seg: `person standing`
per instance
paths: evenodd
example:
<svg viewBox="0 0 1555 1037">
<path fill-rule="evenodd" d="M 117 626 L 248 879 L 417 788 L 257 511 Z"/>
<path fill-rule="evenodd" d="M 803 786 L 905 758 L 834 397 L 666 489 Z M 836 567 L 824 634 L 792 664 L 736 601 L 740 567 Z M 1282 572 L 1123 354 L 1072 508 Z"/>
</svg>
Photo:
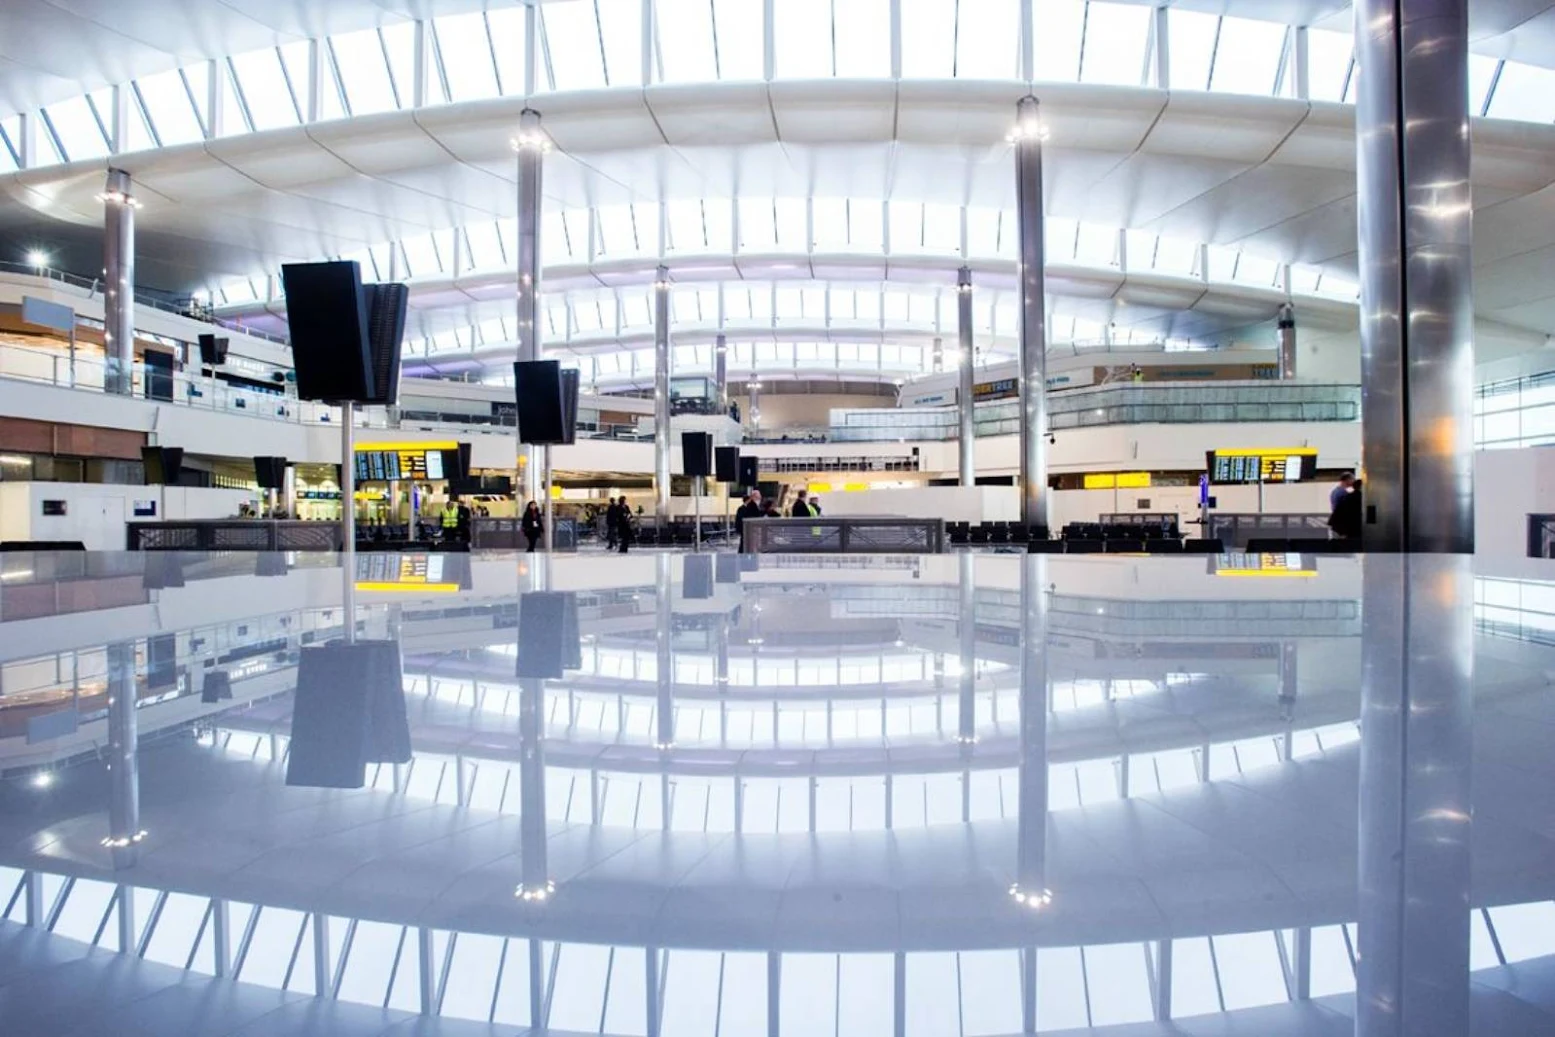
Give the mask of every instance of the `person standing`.
<svg viewBox="0 0 1555 1037">
<path fill-rule="evenodd" d="M 543 525 L 542 516 L 537 502 L 531 500 L 526 506 L 521 521 L 521 530 L 528 542 L 527 553 L 534 553 L 538 542 L 543 535 Z"/>
<path fill-rule="evenodd" d="M 764 516 L 760 492 L 752 490 L 735 514 L 735 527 L 739 542 L 738 551 L 743 554 L 747 550 L 745 530 L 745 520 L 750 519 L 757 519 Z"/>
<path fill-rule="evenodd" d="M 1328 523 L 1334 537 L 1339 540 L 1358 541 L 1362 535 L 1362 511 L 1363 491 L 1361 482 L 1353 479 L 1349 489 L 1338 497 Z"/>
<path fill-rule="evenodd" d="M 808 500 L 808 491 L 802 489 L 797 492 L 796 498 L 789 515 L 794 518 L 809 518 L 819 514 L 813 510 Z"/>
<path fill-rule="evenodd" d="M 632 523 L 633 516 L 629 507 L 626 503 L 624 494 L 616 514 L 616 538 L 619 545 L 619 553 L 626 554 L 634 535 Z"/>
<path fill-rule="evenodd" d="M 809 504 L 812 516 L 819 517 L 823 514 L 819 497 L 809 497 Z"/>
<path fill-rule="evenodd" d="M 1342 498 L 1347 494 L 1353 491 L 1356 481 L 1354 472 L 1346 471 L 1340 476 L 1339 480 L 1330 491 L 1330 510 L 1331 514 L 1338 508 Z"/>
<path fill-rule="evenodd" d="M 610 497 L 604 513 L 604 521 L 606 537 L 606 551 L 613 550 L 617 547 L 618 540 L 619 508 L 616 498 Z"/>
<path fill-rule="evenodd" d="M 450 498 L 445 504 L 440 516 L 440 523 L 443 540 L 451 542 L 457 538 L 459 522 L 459 510 L 456 501 Z"/>
</svg>

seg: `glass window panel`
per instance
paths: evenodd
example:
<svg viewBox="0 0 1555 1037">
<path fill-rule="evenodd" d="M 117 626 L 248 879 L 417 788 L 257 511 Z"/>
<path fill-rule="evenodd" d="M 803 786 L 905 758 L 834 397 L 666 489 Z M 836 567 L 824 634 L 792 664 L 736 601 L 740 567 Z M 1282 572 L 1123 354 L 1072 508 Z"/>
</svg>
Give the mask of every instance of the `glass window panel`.
<svg viewBox="0 0 1555 1037">
<path fill-rule="evenodd" d="M 826 78 L 833 76 L 833 29 L 831 13 L 831 0 L 785 0 L 775 6 L 774 23 L 775 75 L 780 78 Z"/>
<path fill-rule="evenodd" d="M 1550 954 L 1555 948 L 1555 903 L 1546 901 L 1520 905 L 1511 905 L 1489 909 L 1491 923 L 1499 940 L 1507 962 L 1514 963 Z"/>
<path fill-rule="evenodd" d="M 1311 936 L 1311 993 L 1313 998 L 1352 993 L 1355 989 L 1355 977 L 1348 950 L 1345 944 L 1343 931 L 1336 925 L 1314 927 Z"/>
<path fill-rule="evenodd" d="M 464 229 L 472 270 L 481 270 L 502 269 L 509 265 L 503 253 L 501 243 L 496 224 L 491 222 L 468 225 Z"/>
<path fill-rule="evenodd" d="M 944 0 L 901 0 L 902 71 L 905 78 L 950 78 L 956 74 L 956 4 Z"/>
<path fill-rule="evenodd" d="M 776 198 L 773 203 L 776 231 L 776 248 L 785 251 L 806 251 L 807 200 L 798 198 Z"/>
<path fill-rule="evenodd" d="M 344 1000 L 373 1005 L 382 1005 L 388 997 L 390 981 L 406 930 L 403 926 L 364 920 L 357 922 L 340 980 L 339 997 Z M 346 919 L 332 919 L 332 928 L 348 924 Z"/>
<path fill-rule="evenodd" d="M 738 203 L 740 246 L 741 251 L 760 251 L 774 249 L 777 241 L 772 198 L 739 198 Z"/>
<path fill-rule="evenodd" d="M 545 35 L 555 89 L 562 90 L 597 88 L 606 85 L 599 31 L 592 0 L 572 0 L 568 2 L 544 4 L 538 7 L 542 29 Z"/>
<path fill-rule="evenodd" d="M 1222 20 L 1210 86 L 1212 91 L 1264 95 L 1272 94 L 1287 31 L 1286 25 L 1273 22 L 1226 16 Z M 1176 61 L 1175 51 L 1171 58 Z"/>
<path fill-rule="evenodd" d="M 1287 1000 L 1283 971 L 1274 934 L 1269 932 L 1212 936 L 1226 1011 L 1273 1004 Z"/>
<path fill-rule="evenodd" d="M 1218 1012 L 1221 1008 L 1217 990 L 1215 968 L 1208 939 L 1200 937 L 1173 940 L 1172 971 L 1172 1016 L 1187 1017 Z"/>
<path fill-rule="evenodd" d="M 961 1023 L 966 1037 L 982 1037 L 986 1035 L 1018 1033 L 1021 1029 L 1020 951 L 1012 950 L 960 952 L 960 977 Z"/>
<path fill-rule="evenodd" d="M 785 1037 L 810 1037 L 837 1033 L 838 987 L 838 957 L 830 954 L 787 953 L 782 956 L 779 1001 L 780 1033 Z M 889 1020 L 889 1013 L 877 1012 L 882 1017 Z M 893 996 L 888 991 L 885 1003 Z"/>
<path fill-rule="evenodd" d="M 639 0 L 593 0 L 604 50 L 606 79 L 609 86 L 637 85 L 642 81 L 641 55 L 643 5 Z"/>
<path fill-rule="evenodd" d="M 1354 38 L 1352 33 L 1315 29 L 1308 29 L 1308 71 L 1310 99 L 1318 101 L 1340 102 L 1344 100 L 1346 87 L 1351 77 Z"/>
<path fill-rule="evenodd" d="M 654 10 L 657 24 L 656 41 L 660 59 L 659 76 L 662 82 L 707 82 L 719 79 L 711 10 L 707 0 L 657 0 Z"/>
<path fill-rule="evenodd" d="M 286 77 L 300 105 L 306 106 L 310 73 L 309 42 L 304 40 L 282 45 L 279 50 Z M 331 119 L 341 117 L 344 113 L 340 104 L 339 94 L 327 68 L 325 72 L 326 82 L 321 92 L 320 119 Z"/>
<path fill-rule="evenodd" d="M 956 253 L 960 251 L 960 210 L 958 206 L 939 203 L 928 203 L 923 206 L 923 249 L 938 253 Z"/>
<path fill-rule="evenodd" d="M 452 100 L 456 102 L 497 96 L 498 88 L 485 19 L 481 11 L 438 17 L 433 22 L 438 49 Z"/>
<path fill-rule="evenodd" d="M 1555 71 L 1509 61 L 1504 67 L 1491 99 L 1488 117 L 1549 123 L 1555 119 Z"/>
<path fill-rule="evenodd" d="M 835 76 L 847 78 L 882 78 L 890 75 L 890 35 L 885 29 L 889 24 L 889 0 L 832 0 L 833 31 L 835 58 Z"/>
<path fill-rule="evenodd" d="M 718 1028 L 718 999 L 726 978 L 722 953 L 692 950 L 671 950 L 665 955 L 662 1027 L 664 1033 L 683 1035 L 687 1037 L 713 1037 Z"/>
<path fill-rule="evenodd" d="M 1074 257 L 1077 262 L 1095 265 L 1112 265 L 1116 259 L 1117 232 L 1115 228 L 1089 223 L 1081 223 L 1077 228 Z"/>
<path fill-rule="evenodd" d="M 75 161 L 102 157 L 108 154 L 108 143 L 84 95 L 50 105 L 45 109 L 69 161 Z"/>
<path fill-rule="evenodd" d="M 425 234 L 405 239 L 400 243 L 402 255 L 408 267 L 408 271 L 402 271 L 400 276 L 423 277 L 438 273 L 440 269 L 438 258 L 433 243 L 432 235 Z"/>
<path fill-rule="evenodd" d="M 415 48 L 415 35 L 414 22 L 400 21 L 380 28 L 381 44 L 386 54 L 390 76 L 397 89 L 402 107 L 409 108 L 413 103 Z M 440 86 L 432 85 L 432 96 L 428 99 L 433 103 L 442 99 Z M 432 74 L 432 84 L 436 83 L 435 69 Z"/>
<path fill-rule="evenodd" d="M 1039 948 L 1037 963 L 1037 1027 L 1040 1031 L 1087 1027 L 1089 1023 L 1085 995 L 1085 981 L 1080 948 L 1065 948 Z"/>
<path fill-rule="evenodd" d="M 144 956 L 148 960 L 183 968 L 193 949 L 209 902 L 207 898 L 180 893 L 168 893 Z"/>
<path fill-rule="evenodd" d="M 177 69 L 142 78 L 136 82 L 147 111 L 161 145 L 165 147 L 202 139 L 203 131 Z"/>
<path fill-rule="evenodd" d="M 357 115 L 394 110 L 397 106 L 395 96 L 376 29 L 369 29 L 334 36 L 330 40 L 351 113 Z"/>
<path fill-rule="evenodd" d="M 906 996 L 907 1037 L 936 1037 L 960 1032 L 960 996 L 957 971 L 957 956 L 955 952 L 920 952 L 907 955 Z"/>
<path fill-rule="evenodd" d="M 1218 22 L 1216 16 L 1173 8 L 1169 12 L 1170 87 L 1174 89 L 1208 90 Z M 1271 67 L 1270 78 L 1272 84 L 1273 71 Z"/>
<path fill-rule="evenodd" d="M 877 201 L 862 199 L 850 199 L 848 203 L 848 235 L 850 248 L 877 253 L 883 248 L 884 214 L 882 205 Z"/>
<path fill-rule="evenodd" d="M 420 944 L 413 928 L 407 930 L 389 992 L 387 1007 L 414 1013 L 419 1007 L 419 992 Z M 431 959 L 434 968 L 441 964 L 448 934 L 442 931 L 434 931 Z"/>
<path fill-rule="evenodd" d="M 527 54 L 523 8 L 520 4 L 493 8 L 487 11 L 487 27 L 496 58 L 498 85 L 502 94 L 506 96 L 522 95 L 525 87 L 525 73 Z"/>
<path fill-rule="evenodd" d="M 1018 0 L 979 0 L 971 4 L 964 1 L 956 5 L 957 18 L 955 34 L 955 75 L 964 78 L 991 79 L 1015 79 L 1019 74 L 1019 42 L 1021 37 Z"/>
<path fill-rule="evenodd" d="M 1085 71 L 1081 54 L 1082 38 L 1086 33 L 1086 0 L 1035 0 L 1033 14 L 1036 30 L 1033 35 L 1033 56 L 1035 77 L 1041 80 L 1072 82 L 1080 79 Z M 1099 55 L 1091 72 L 1113 72 L 1111 66 Z M 1114 81 L 1085 75 L 1091 81 Z M 1138 71 L 1136 67 L 1134 78 L 1128 82 L 1137 85 Z M 1101 5 L 1091 4 L 1093 12 Z"/>
<path fill-rule="evenodd" d="M 1080 78 L 1086 82 L 1138 86 L 1144 74 L 1149 42 L 1151 11 L 1148 7 L 1091 2 L 1085 28 L 1085 51 Z"/>
<path fill-rule="evenodd" d="M 702 203 L 698 200 L 673 200 L 666 203 L 667 241 L 668 249 L 675 252 L 692 252 L 705 250 L 707 246 L 702 219 Z"/>
<path fill-rule="evenodd" d="M 1469 54 L 1469 109 L 1471 115 L 1477 115 L 1484 110 L 1484 104 L 1498 64 L 1497 60 L 1481 55 Z"/>
<path fill-rule="evenodd" d="M 844 954 L 839 956 L 839 974 L 837 994 L 837 1033 L 842 1037 L 890 1037 L 893 1030 L 892 1014 L 880 1010 L 881 1005 L 889 1003 L 894 994 L 894 960 L 891 954 Z"/>
<path fill-rule="evenodd" d="M 1006 253 L 1001 249 L 1000 234 L 1000 211 L 994 208 L 973 206 L 967 209 L 967 240 L 969 257 L 993 257 Z"/>
<path fill-rule="evenodd" d="M 115 886 L 110 883 L 84 879 L 76 879 L 52 930 L 56 934 L 91 944 L 114 896 Z M 7 901 L 15 888 L 15 880 L 7 881 L 9 876 L 0 875 L 0 906 Z"/>
<path fill-rule="evenodd" d="M 1148 965 L 1143 944 L 1133 943 L 1087 947 L 1083 950 L 1091 1015 L 1091 1026 L 1104 1026 L 1149 1020 L 1152 1016 L 1149 986 Z"/>
<path fill-rule="evenodd" d="M 505 940 L 504 955 L 501 972 L 501 983 L 492 1017 L 495 1023 L 510 1026 L 528 1026 L 531 1021 L 529 994 L 529 942 L 522 939 Z M 550 945 L 541 944 L 541 954 L 546 955 Z"/>
<path fill-rule="evenodd" d="M 235 56 L 231 61 L 256 131 L 297 125 L 299 121 L 298 110 L 283 73 L 279 54 L 274 48 L 269 48 Z"/>
<path fill-rule="evenodd" d="M 612 959 L 604 1011 L 603 1033 L 619 1035 L 641 1035 L 647 1033 L 646 956 L 642 948 L 616 947 L 611 949 Z"/>
<path fill-rule="evenodd" d="M 812 200 L 812 218 L 815 247 L 825 249 L 844 249 L 849 243 L 848 208 L 846 199 L 838 198 L 817 197 Z"/>
<path fill-rule="evenodd" d="M 452 959 L 445 978 L 445 986 L 438 1014 L 459 1018 L 485 1022 L 490 1014 L 504 942 L 500 937 L 471 933 L 455 935 Z"/>
</svg>

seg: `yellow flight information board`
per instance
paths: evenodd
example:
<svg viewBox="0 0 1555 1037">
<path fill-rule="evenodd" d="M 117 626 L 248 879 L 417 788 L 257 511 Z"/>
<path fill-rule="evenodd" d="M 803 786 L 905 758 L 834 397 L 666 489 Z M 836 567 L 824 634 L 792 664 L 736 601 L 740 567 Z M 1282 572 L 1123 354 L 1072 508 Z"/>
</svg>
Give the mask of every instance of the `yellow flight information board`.
<svg viewBox="0 0 1555 1037">
<path fill-rule="evenodd" d="M 406 591 L 453 593 L 461 589 L 460 583 L 445 572 L 450 556 L 440 553 L 406 553 L 358 555 L 357 562 L 356 585 L 357 590 L 383 592 Z"/>
<path fill-rule="evenodd" d="M 1086 473 L 1083 477 L 1083 488 L 1088 490 L 1097 489 L 1134 489 L 1149 488 L 1152 484 L 1150 472 L 1119 472 L 1117 473 Z"/>
<path fill-rule="evenodd" d="M 419 443 L 366 443 L 355 446 L 355 478 L 357 482 L 380 482 L 440 480 L 444 478 L 443 451 L 459 449 L 456 442 L 423 442 Z"/>
<path fill-rule="evenodd" d="M 1296 448 L 1271 448 L 1216 450 L 1207 452 L 1206 466 L 1211 484 L 1291 483 L 1309 481 L 1317 476 L 1317 451 L 1312 448 Z"/>
</svg>

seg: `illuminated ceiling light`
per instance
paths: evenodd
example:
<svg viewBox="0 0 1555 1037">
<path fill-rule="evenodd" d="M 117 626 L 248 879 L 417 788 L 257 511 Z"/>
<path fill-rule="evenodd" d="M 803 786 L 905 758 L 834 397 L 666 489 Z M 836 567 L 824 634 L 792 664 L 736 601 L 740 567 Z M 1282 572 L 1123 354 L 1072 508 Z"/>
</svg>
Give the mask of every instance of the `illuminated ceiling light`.
<svg viewBox="0 0 1555 1037">
<path fill-rule="evenodd" d="M 41 771 L 34 775 L 31 781 L 32 787 L 36 789 L 48 789 L 54 784 L 55 778 L 52 772 L 46 771 Z"/>
<path fill-rule="evenodd" d="M 40 249 L 32 249 L 27 252 L 26 257 L 26 262 L 29 266 L 41 269 L 49 266 L 51 259 L 50 255 L 46 252 Z"/>
<path fill-rule="evenodd" d="M 528 886 L 521 883 L 515 890 L 515 898 L 530 903 L 543 903 L 555 894 L 556 886 L 554 880 L 546 880 L 543 885 L 535 886 Z"/>
<path fill-rule="evenodd" d="M 548 152 L 552 149 L 552 142 L 546 135 L 537 131 L 521 133 L 509 141 L 514 152 L 520 152 L 527 149 L 537 149 L 543 153 Z"/>
<path fill-rule="evenodd" d="M 1034 139 L 1041 142 L 1047 142 L 1051 136 L 1051 130 L 1046 124 L 1038 122 L 1033 124 L 1015 126 L 1005 135 L 1005 141 L 1012 144 L 1025 140 Z"/>
<path fill-rule="evenodd" d="M 142 204 L 132 196 L 126 193 L 117 191 L 107 191 L 96 195 L 97 199 L 106 204 L 111 203 L 125 205 L 137 209 L 141 208 Z"/>
<path fill-rule="evenodd" d="M 1051 904 L 1053 897 L 1051 891 L 1046 889 L 1038 891 L 1024 891 L 1017 882 L 1010 887 L 1009 894 L 1017 904 L 1035 910 L 1040 910 Z"/>
<path fill-rule="evenodd" d="M 147 832 L 142 830 L 131 836 L 107 837 L 100 841 L 104 848 L 116 849 L 126 848 L 134 844 L 138 844 L 146 838 Z"/>
</svg>

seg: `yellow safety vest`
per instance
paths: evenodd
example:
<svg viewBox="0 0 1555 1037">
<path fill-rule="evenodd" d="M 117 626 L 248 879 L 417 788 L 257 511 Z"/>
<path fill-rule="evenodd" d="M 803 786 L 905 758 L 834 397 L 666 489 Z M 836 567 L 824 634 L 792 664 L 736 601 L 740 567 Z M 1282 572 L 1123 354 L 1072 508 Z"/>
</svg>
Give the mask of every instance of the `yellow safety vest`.
<svg viewBox="0 0 1555 1037">
<path fill-rule="evenodd" d="M 447 529 L 455 529 L 458 525 L 458 513 L 456 509 L 454 510 L 446 510 L 442 512 L 441 519 L 442 528 Z"/>
</svg>

